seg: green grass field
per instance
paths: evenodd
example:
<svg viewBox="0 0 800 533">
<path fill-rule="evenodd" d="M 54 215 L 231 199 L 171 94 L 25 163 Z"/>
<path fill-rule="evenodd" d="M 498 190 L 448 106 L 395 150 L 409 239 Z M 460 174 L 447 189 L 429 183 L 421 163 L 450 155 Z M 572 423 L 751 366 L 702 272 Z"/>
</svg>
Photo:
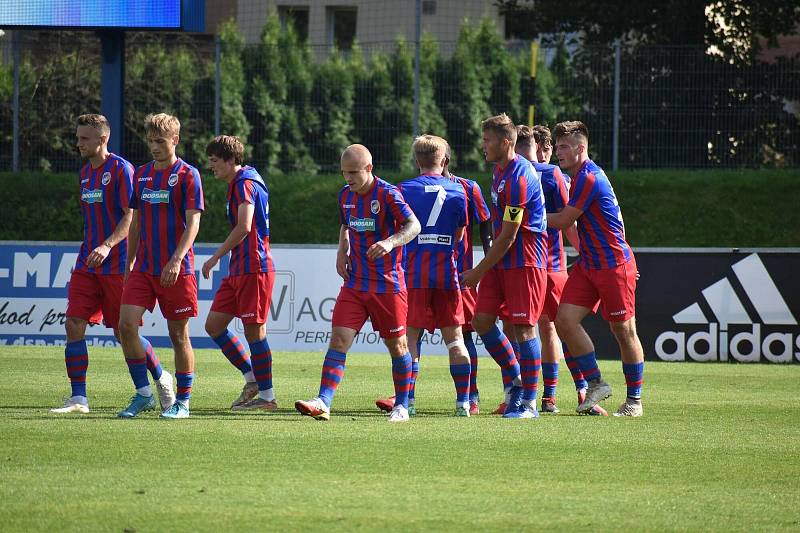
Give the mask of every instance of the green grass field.
<svg viewBox="0 0 800 533">
<path fill-rule="evenodd" d="M 233 414 L 227 407 L 240 390 L 241 377 L 217 351 L 199 350 L 191 420 L 165 421 L 148 412 L 136 420 L 116 420 L 114 414 L 127 403 L 132 386 L 118 350 L 91 349 L 88 385 L 92 414 L 57 416 L 47 413 L 69 391 L 60 348 L 4 348 L 0 348 L 0 531 L 81 531 L 492 530 L 800 530 L 800 429 L 796 396 L 798 376 L 797 366 L 649 363 L 646 368 L 645 417 L 638 419 L 579 417 L 571 413 L 575 405 L 573 385 L 563 364 L 559 401 L 564 413 L 532 421 L 504 420 L 484 413 L 468 420 L 451 417 L 452 385 L 444 357 L 424 358 L 418 388 L 418 417 L 407 424 L 390 425 L 374 407 L 374 398 L 391 390 L 390 367 L 387 355 L 352 355 L 329 424 L 296 415 L 292 401 L 316 395 L 322 354 L 275 353 L 274 377 L 281 409 L 276 413 Z M 490 412 L 501 398 L 499 373 L 493 361 L 482 357 L 480 380 L 484 412 Z M 625 393 L 619 362 L 601 364 L 616 393 L 604 406 L 614 409 Z M 172 368 L 167 350 L 159 350 L 163 363 Z"/>
</svg>

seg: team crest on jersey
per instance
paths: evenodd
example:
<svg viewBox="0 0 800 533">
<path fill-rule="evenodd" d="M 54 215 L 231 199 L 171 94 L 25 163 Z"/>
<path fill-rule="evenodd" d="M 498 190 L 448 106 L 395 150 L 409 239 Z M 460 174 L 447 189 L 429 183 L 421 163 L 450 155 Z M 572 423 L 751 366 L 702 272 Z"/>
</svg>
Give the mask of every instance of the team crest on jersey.
<svg viewBox="0 0 800 533">
<path fill-rule="evenodd" d="M 498 193 L 502 193 L 504 189 L 505 185 L 505 181 L 504 179 L 500 181 L 500 182 L 497 189 Z"/>
<path fill-rule="evenodd" d="M 170 186 L 174 186 L 178 181 L 178 175 L 173 173 L 173 174 L 170 175 L 168 179 L 168 185 Z"/>
<path fill-rule="evenodd" d="M 108 172 L 104 172 L 102 176 L 102 177 L 101 181 L 104 186 L 109 184 L 111 180 L 111 174 Z"/>
<path fill-rule="evenodd" d="M 372 200 L 370 203 L 370 209 L 373 214 L 378 214 L 380 211 L 381 206 L 378 200 Z"/>
</svg>

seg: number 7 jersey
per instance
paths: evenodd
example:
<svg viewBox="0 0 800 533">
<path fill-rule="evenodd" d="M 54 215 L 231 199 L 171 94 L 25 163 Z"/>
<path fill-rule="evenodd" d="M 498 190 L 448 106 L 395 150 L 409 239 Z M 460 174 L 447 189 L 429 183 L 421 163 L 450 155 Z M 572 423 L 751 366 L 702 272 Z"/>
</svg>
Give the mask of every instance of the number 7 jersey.
<svg viewBox="0 0 800 533">
<path fill-rule="evenodd" d="M 422 228 L 420 234 L 406 245 L 405 255 L 406 281 L 410 288 L 460 289 L 455 254 L 457 246 L 456 236 L 458 229 L 465 226 L 467 221 L 467 206 L 464 188 L 461 184 L 440 176 L 425 175 L 400 183 L 398 187 L 414 213 L 419 220 Z"/>
</svg>

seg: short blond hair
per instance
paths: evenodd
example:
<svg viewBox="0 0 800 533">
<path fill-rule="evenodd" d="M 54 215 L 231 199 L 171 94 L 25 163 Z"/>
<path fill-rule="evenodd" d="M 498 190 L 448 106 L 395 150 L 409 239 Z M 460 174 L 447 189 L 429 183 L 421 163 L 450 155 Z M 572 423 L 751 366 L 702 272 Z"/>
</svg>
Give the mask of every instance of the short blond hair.
<svg viewBox="0 0 800 533">
<path fill-rule="evenodd" d="M 110 136 L 110 126 L 106 117 L 99 114 L 82 114 L 77 119 L 77 126 L 87 126 L 91 127 L 100 133 L 100 135 Z"/>
<path fill-rule="evenodd" d="M 482 131 L 490 131 L 494 133 L 501 139 L 508 139 L 512 145 L 516 144 L 517 134 L 517 129 L 513 122 L 506 113 L 502 113 L 502 114 L 485 119 L 481 124 Z"/>
<path fill-rule="evenodd" d="M 154 137 L 165 138 L 180 134 L 180 121 L 174 116 L 162 112 L 157 114 L 150 114 L 145 117 L 144 124 L 145 132 L 147 137 Z"/>
<path fill-rule="evenodd" d="M 439 164 L 446 155 L 448 143 L 442 138 L 434 135 L 424 134 L 415 138 L 412 147 L 415 157 L 421 166 L 428 167 Z"/>
<path fill-rule="evenodd" d="M 517 125 L 517 134 L 516 143 L 522 143 L 526 142 L 530 143 L 535 142 L 535 137 L 533 128 L 527 125 Z"/>
</svg>

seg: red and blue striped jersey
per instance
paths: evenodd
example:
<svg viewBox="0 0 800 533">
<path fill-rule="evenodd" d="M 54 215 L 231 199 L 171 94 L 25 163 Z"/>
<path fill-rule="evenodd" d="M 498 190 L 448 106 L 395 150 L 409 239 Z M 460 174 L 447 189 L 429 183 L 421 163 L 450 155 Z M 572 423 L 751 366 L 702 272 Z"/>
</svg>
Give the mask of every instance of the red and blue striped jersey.
<svg viewBox="0 0 800 533">
<path fill-rule="evenodd" d="M 110 153 L 101 166 L 95 169 L 88 162 L 80 169 L 80 205 L 83 218 L 84 236 L 75 266 L 75 270 L 104 275 L 124 274 L 127 257 L 127 238 L 123 240 L 111 249 L 105 261 L 98 267 L 88 267 L 86 263 L 89 254 L 112 234 L 125 212 L 130 206 L 133 193 L 133 166 L 123 158 Z"/>
<path fill-rule="evenodd" d="M 473 241 L 472 228 L 473 224 L 480 224 L 489 220 L 491 216 L 480 187 L 477 182 L 464 178 L 453 176 L 452 179 L 461 184 L 465 191 L 467 204 L 467 224 L 464 238 L 457 244 L 456 251 L 456 263 L 458 272 L 463 272 L 473 268 L 474 264 L 473 255 Z"/>
<path fill-rule="evenodd" d="M 180 159 L 170 169 L 156 170 L 154 161 L 137 168 L 134 179 L 136 193 L 132 200 L 131 207 L 139 210 L 139 242 L 134 270 L 158 276 L 175 251 L 186 228 L 186 210 L 204 210 L 204 200 L 201 179 L 198 170 Z M 194 254 L 192 245 L 182 262 L 181 274 L 194 274 Z"/>
<path fill-rule="evenodd" d="M 633 259 L 633 253 L 625 238 L 624 225 L 620 208 L 611 183 L 601 168 L 591 160 L 586 160 L 571 182 L 569 205 L 584 212 L 577 218 L 577 227 L 580 244 L 579 260 L 588 268 L 595 269 L 615 268 Z"/>
<path fill-rule="evenodd" d="M 404 271 L 401 263 L 402 251 L 398 246 L 381 258 L 373 260 L 367 258 L 367 250 L 375 243 L 385 239 L 394 234 L 413 214 L 399 190 L 394 186 L 375 176 L 373 184 L 369 191 L 362 195 L 356 194 L 347 185 L 339 192 L 340 223 L 347 227 L 349 236 L 351 269 L 348 280 L 344 282 L 345 287 L 365 292 L 382 293 L 398 293 L 406 290 Z"/>
<path fill-rule="evenodd" d="M 268 189 L 262 178 L 254 168 L 249 166 L 243 166 L 231 182 L 228 189 L 227 217 L 232 227 L 236 226 L 238 219 L 238 210 L 241 204 L 245 203 L 254 205 L 254 213 L 250 233 L 237 245 L 232 249 L 229 266 L 229 275 L 237 275 L 262 272 L 274 272 L 275 268 L 270 251 L 269 240 L 270 225 L 269 220 L 269 194 Z"/>
<path fill-rule="evenodd" d="M 540 174 L 543 193 L 545 200 L 545 208 L 547 213 L 555 213 L 562 210 L 569 200 L 568 182 L 557 166 L 533 162 L 534 169 Z M 547 269 L 552 272 L 565 271 L 567 267 L 566 254 L 561 230 L 553 228 L 548 228 L 548 252 Z"/>
<path fill-rule="evenodd" d="M 506 207 L 518 207 L 524 209 L 522 221 L 514 242 L 497 265 L 499 268 L 508 269 L 530 266 L 541 268 L 547 268 L 547 237 L 545 208 L 540 177 L 528 160 L 521 156 L 517 155 L 502 169 L 497 164 L 494 169 L 491 195 L 492 199 L 492 219 L 496 237 L 501 232 Z"/>
<path fill-rule="evenodd" d="M 431 288 L 455 290 L 460 289 L 455 254 L 458 243 L 456 239 L 458 229 L 467 225 L 467 210 L 466 195 L 462 185 L 440 175 L 422 175 L 401 183 L 397 187 L 421 224 L 421 232 L 405 246 L 404 262 L 406 273 L 406 282 L 410 288 Z"/>
</svg>

